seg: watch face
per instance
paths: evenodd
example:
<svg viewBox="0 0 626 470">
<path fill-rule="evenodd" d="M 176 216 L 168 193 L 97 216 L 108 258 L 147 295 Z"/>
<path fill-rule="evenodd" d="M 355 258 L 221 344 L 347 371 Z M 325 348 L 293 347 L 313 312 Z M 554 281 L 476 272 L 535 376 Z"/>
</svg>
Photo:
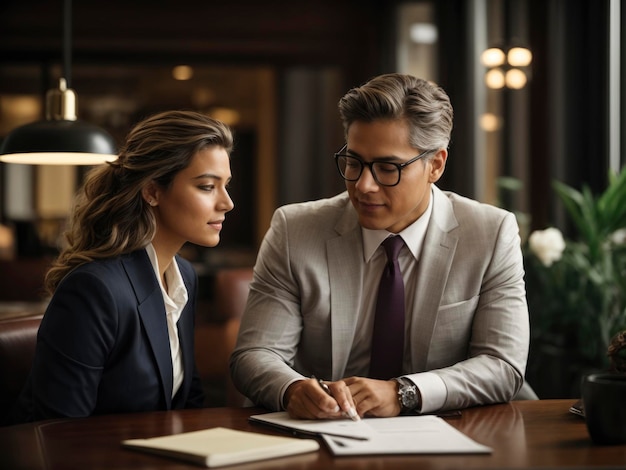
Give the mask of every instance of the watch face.
<svg viewBox="0 0 626 470">
<path fill-rule="evenodd" d="M 402 403 L 404 407 L 411 409 L 417 406 L 417 395 L 414 387 L 406 387 L 402 392 Z"/>
</svg>

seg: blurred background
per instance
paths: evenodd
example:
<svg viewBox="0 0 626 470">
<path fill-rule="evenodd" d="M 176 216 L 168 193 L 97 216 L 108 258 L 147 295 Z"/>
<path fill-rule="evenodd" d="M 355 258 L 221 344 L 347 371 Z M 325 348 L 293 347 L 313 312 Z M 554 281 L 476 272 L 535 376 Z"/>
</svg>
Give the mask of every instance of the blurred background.
<svg viewBox="0 0 626 470">
<path fill-rule="evenodd" d="M 337 101 L 348 90 L 385 71 L 409 73 L 437 82 L 449 93 L 456 114 L 447 168 L 439 187 L 516 211 L 523 235 L 553 224 L 568 233 L 568 222 L 551 186 L 555 179 L 578 188 L 585 184 L 598 193 L 606 187 L 609 168 L 618 171 L 623 164 L 624 128 L 624 14 L 619 0 L 267 0 L 135 0 L 92 0 L 72 2 L 70 87 L 76 91 L 78 118 L 106 129 L 120 145 L 132 125 L 149 114 L 166 109 L 191 109 L 205 112 L 232 125 L 236 135 L 231 190 L 237 208 L 226 218 L 221 245 L 209 251 L 190 246 L 186 254 L 207 276 L 224 266 L 251 266 L 274 209 L 282 204 L 334 195 L 345 188 L 335 169 L 332 154 L 343 145 L 343 133 L 337 113 Z M 63 72 L 63 0 L 3 0 L 0 6 L 0 140 L 18 126 L 43 118 L 46 90 L 56 87 Z M 21 259 L 54 255 L 76 190 L 86 168 L 0 164 L 0 169 L 0 258 Z"/>
</svg>

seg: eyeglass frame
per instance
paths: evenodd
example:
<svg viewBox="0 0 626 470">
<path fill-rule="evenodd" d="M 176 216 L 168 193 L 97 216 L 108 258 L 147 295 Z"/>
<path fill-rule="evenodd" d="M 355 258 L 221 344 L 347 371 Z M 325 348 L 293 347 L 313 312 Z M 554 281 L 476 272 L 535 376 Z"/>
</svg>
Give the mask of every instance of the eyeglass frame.
<svg viewBox="0 0 626 470">
<path fill-rule="evenodd" d="M 397 186 L 400 182 L 403 169 L 409 165 L 417 161 L 438 150 L 439 149 L 430 149 L 425 151 L 403 163 L 389 162 L 387 161 L 383 162 L 379 161 L 367 162 L 356 156 L 343 153 L 347 148 L 347 142 L 338 152 L 334 153 L 334 157 L 337 168 L 342 178 L 346 181 L 354 182 L 359 180 L 366 165 L 368 167 L 372 176 L 378 185 L 388 187 Z M 394 184 L 385 184 L 381 183 L 373 170 L 373 165 L 376 163 L 382 163 L 394 165 L 398 170 L 398 181 Z M 354 179 L 348 179 L 343 173 L 339 165 L 339 157 L 347 157 L 355 159 L 361 163 L 361 169 L 358 176 Z"/>
</svg>

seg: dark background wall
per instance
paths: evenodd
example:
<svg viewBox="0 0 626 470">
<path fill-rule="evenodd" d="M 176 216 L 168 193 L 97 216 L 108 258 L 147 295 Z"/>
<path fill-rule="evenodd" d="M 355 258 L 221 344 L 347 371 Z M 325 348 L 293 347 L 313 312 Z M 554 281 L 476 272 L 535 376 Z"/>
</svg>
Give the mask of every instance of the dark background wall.
<svg viewBox="0 0 626 470">
<path fill-rule="evenodd" d="M 171 66 L 182 63 L 216 66 L 269 66 L 276 72 L 279 86 L 293 77 L 294 70 L 306 70 L 318 75 L 311 85 L 319 87 L 319 70 L 333 70 L 335 93 L 339 94 L 375 75 L 394 70 L 395 7 L 402 2 L 378 0 L 299 0 L 294 2 L 239 0 L 224 2 L 196 0 L 152 1 L 93 0 L 72 2 L 72 63 L 76 66 Z M 585 182 L 598 191 L 605 185 L 607 172 L 608 42 L 608 0 L 528 0 L 525 4 L 529 43 L 534 55 L 533 74 L 530 89 L 530 128 L 529 195 L 533 226 L 542 227 L 555 217 L 554 204 L 546 204 L 552 179 L 558 178 L 577 186 Z M 447 188 L 472 196 L 477 188 L 472 188 L 473 135 L 468 125 L 475 102 L 471 72 L 472 16 L 476 1 L 443 0 L 434 2 L 439 32 L 439 82 L 449 93 L 455 106 L 456 118 L 451 153 L 460 155 L 448 169 L 443 182 Z M 49 65 L 61 62 L 63 1 L 5 0 L 0 6 L 0 65 L 35 64 L 42 68 L 37 83 L 0 78 L 0 92 L 32 93 L 34 87 L 43 93 L 54 84 Z M 292 197 L 289 187 L 282 187 L 275 200 L 277 204 L 305 197 L 318 197 L 335 191 L 338 186 L 320 177 L 321 186 L 311 185 L 305 193 Z M 290 122 L 283 118 L 291 96 L 277 94 L 280 125 Z M 292 171 L 281 160 L 275 169 L 283 180 Z M 516 0 L 502 0 L 512 23 Z M 329 151 L 339 138 L 335 132 L 319 151 Z M 78 93 L 90 94 L 89 83 L 82 83 Z M 332 117 L 332 109 L 325 114 L 313 107 L 310 112 Z M 275 130 L 279 136 L 286 131 L 284 126 Z M 282 154 L 279 160 L 290 158 Z"/>
</svg>

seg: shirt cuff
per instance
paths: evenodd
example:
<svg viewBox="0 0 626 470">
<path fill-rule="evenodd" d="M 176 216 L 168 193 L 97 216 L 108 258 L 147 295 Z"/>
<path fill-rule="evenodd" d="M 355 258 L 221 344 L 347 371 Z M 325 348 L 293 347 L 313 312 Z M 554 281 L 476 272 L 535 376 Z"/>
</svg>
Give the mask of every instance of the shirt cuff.
<svg viewBox="0 0 626 470">
<path fill-rule="evenodd" d="M 285 397 L 285 393 L 288 387 L 295 382 L 302 380 L 305 380 L 302 378 L 295 378 L 286 383 L 281 389 L 280 392 L 280 400 L 281 408 L 282 410 L 286 410 Z"/>
<path fill-rule="evenodd" d="M 418 388 L 421 398 L 421 406 L 419 410 L 415 410 L 421 413 L 430 413 L 441 409 L 445 403 L 447 396 L 447 389 L 444 382 L 438 375 L 431 372 L 423 372 L 425 373 L 414 374 L 403 376 L 412 381 Z"/>
</svg>

